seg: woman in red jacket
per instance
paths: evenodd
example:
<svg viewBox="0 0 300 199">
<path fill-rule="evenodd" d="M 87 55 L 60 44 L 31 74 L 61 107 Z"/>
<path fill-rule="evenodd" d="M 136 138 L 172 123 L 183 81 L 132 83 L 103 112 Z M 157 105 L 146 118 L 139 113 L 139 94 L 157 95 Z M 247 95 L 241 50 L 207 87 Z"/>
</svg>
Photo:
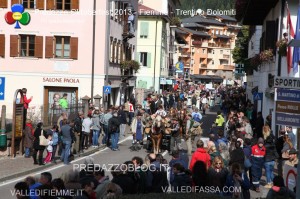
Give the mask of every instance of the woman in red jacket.
<svg viewBox="0 0 300 199">
<path fill-rule="evenodd" d="M 27 89 L 26 88 L 22 88 L 23 99 L 22 97 L 21 102 L 22 103 L 24 104 L 23 119 L 23 129 L 25 129 L 25 127 L 27 116 L 27 110 L 29 106 L 29 104 L 32 100 L 33 99 L 32 95 L 28 100 L 26 94 L 27 93 Z"/>
</svg>

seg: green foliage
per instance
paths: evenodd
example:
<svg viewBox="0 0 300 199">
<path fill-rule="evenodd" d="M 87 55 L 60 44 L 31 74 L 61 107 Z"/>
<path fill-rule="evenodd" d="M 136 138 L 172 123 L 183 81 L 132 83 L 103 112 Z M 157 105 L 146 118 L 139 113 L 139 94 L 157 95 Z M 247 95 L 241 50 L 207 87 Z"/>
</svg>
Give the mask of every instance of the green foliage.
<svg viewBox="0 0 300 199">
<path fill-rule="evenodd" d="M 181 23 L 180 19 L 177 17 L 172 17 L 170 21 L 170 25 L 174 25 L 180 27 Z"/>
<path fill-rule="evenodd" d="M 122 61 L 120 64 L 120 68 L 124 70 L 128 70 L 132 68 L 134 70 L 137 72 L 140 68 L 140 66 L 139 62 L 138 62 L 134 60 L 125 60 L 127 61 Z"/>
<path fill-rule="evenodd" d="M 236 46 L 232 52 L 234 62 L 236 63 L 240 63 L 244 64 L 245 68 L 247 68 L 250 64 L 250 62 L 247 62 L 248 56 L 248 52 L 249 34 L 249 26 L 243 26 L 241 30 L 242 34 L 243 32 L 243 37 L 238 38 L 236 42 Z"/>
</svg>

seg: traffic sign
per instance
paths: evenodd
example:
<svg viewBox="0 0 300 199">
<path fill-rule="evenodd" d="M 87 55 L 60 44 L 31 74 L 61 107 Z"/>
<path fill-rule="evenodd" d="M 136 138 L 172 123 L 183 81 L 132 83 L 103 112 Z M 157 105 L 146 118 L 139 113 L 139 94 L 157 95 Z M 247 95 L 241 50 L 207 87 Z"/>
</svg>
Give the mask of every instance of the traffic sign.
<svg viewBox="0 0 300 199">
<path fill-rule="evenodd" d="M 5 77 L 0 77 L 0 100 L 4 100 L 5 98 Z"/>
<path fill-rule="evenodd" d="M 300 103 L 296 102 L 284 101 L 276 101 L 276 112 L 290 113 L 295 114 L 300 114 Z"/>
<path fill-rule="evenodd" d="M 111 94 L 111 86 L 105 86 L 103 87 L 104 91 L 104 94 Z"/>
<path fill-rule="evenodd" d="M 277 100 L 286 101 L 291 101 L 300 102 L 300 90 L 285 89 L 279 88 L 277 90 Z"/>
<path fill-rule="evenodd" d="M 275 120 L 276 125 L 280 125 L 296 127 L 300 127 L 300 115 L 283 113 L 276 113 Z"/>
<path fill-rule="evenodd" d="M 253 101 L 256 101 L 264 99 L 263 98 L 263 93 L 255 92 L 253 95 Z"/>
</svg>

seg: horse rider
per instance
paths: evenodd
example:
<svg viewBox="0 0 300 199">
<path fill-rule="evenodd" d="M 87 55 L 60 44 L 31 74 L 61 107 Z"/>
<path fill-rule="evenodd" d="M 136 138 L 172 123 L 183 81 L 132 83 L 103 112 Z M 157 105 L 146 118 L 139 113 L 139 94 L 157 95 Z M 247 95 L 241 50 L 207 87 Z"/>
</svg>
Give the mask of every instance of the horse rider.
<svg viewBox="0 0 300 199">
<path fill-rule="evenodd" d="M 158 109 L 155 114 L 155 115 L 159 115 L 164 118 L 168 115 L 167 114 L 165 110 L 163 109 L 163 105 L 159 105 Z"/>
</svg>

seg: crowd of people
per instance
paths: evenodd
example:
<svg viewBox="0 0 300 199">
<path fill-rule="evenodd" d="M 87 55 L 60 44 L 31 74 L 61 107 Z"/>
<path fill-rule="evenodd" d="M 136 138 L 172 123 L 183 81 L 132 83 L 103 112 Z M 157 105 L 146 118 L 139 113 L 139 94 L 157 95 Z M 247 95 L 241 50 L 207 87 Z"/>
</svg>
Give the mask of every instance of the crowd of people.
<svg viewBox="0 0 300 199">
<path fill-rule="evenodd" d="M 96 107 L 91 108 L 86 118 L 81 111 L 75 120 L 68 121 L 67 114 L 63 112 L 56 125 L 49 131 L 43 131 L 41 122 L 33 132 L 30 120 L 27 121 L 25 137 L 26 157 L 31 157 L 29 152 L 32 147 L 34 164 L 41 164 L 55 162 L 56 150 L 64 164 L 70 164 L 72 153 L 81 153 L 89 147 L 110 147 L 112 151 L 119 151 L 118 143 L 119 139 L 126 136 L 126 125 L 130 126 L 133 144 L 142 144 L 147 130 L 152 124 L 151 118 L 159 116 L 170 124 L 171 141 L 168 149 L 173 159 L 169 162 L 160 154 L 149 153 L 144 159 L 140 157 L 134 157 L 114 169 L 111 173 L 113 177 L 111 181 L 105 174 L 105 170 L 97 167 L 97 163 L 88 163 L 93 165 L 94 171 L 72 171 L 66 179 L 58 179 L 52 181 L 51 174 L 47 173 L 47 183 L 42 183 L 41 177 L 40 182 L 34 183 L 33 180 L 17 183 L 15 187 L 16 190 L 68 190 L 76 185 L 75 190 L 82 190 L 81 195 L 76 191 L 77 198 L 100 198 L 114 196 L 122 194 L 137 194 L 170 192 L 188 192 L 186 188 L 190 186 L 193 193 L 198 191 L 236 198 L 250 198 L 250 189 L 260 193 L 261 180 L 264 169 L 266 180 L 264 187 L 269 190 L 267 198 L 278 196 L 289 198 L 295 198 L 295 192 L 285 187 L 282 170 L 285 165 L 296 167 L 298 162 L 295 136 L 291 127 L 280 128 L 279 137 L 275 137 L 271 129 L 271 114 L 264 118 L 261 112 L 256 111 L 253 104 L 247 99 L 244 88 L 219 86 L 213 91 L 207 90 L 200 85 L 190 85 L 186 84 L 179 90 L 175 87 L 173 91 L 160 94 L 149 94 L 142 104 L 137 104 L 132 97 L 124 106 L 116 107 L 111 107 L 107 110 Z M 201 124 L 206 111 L 215 106 L 221 107 L 213 124 Z M 195 135 L 200 137 L 202 133 L 192 134 L 193 130 L 202 125 L 207 125 L 211 126 L 207 143 L 199 139 L 195 142 Z M 48 156 L 44 159 L 42 155 L 46 147 Z M 183 150 L 182 138 L 187 146 L 187 151 Z M 133 165 L 135 169 L 131 171 L 125 165 Z M 274 175 L 275 163 L 277 167 L 277 176 Z M 47 144 L 43 145 L 40 139 L 45 139 Z M 196 144 L 196 149 L 193 154 L 193 148 Z M 35 194 L 29 198 L 36 198 Z M 51 198 L 48 194 L 45 198 Z"/>
</svg>

